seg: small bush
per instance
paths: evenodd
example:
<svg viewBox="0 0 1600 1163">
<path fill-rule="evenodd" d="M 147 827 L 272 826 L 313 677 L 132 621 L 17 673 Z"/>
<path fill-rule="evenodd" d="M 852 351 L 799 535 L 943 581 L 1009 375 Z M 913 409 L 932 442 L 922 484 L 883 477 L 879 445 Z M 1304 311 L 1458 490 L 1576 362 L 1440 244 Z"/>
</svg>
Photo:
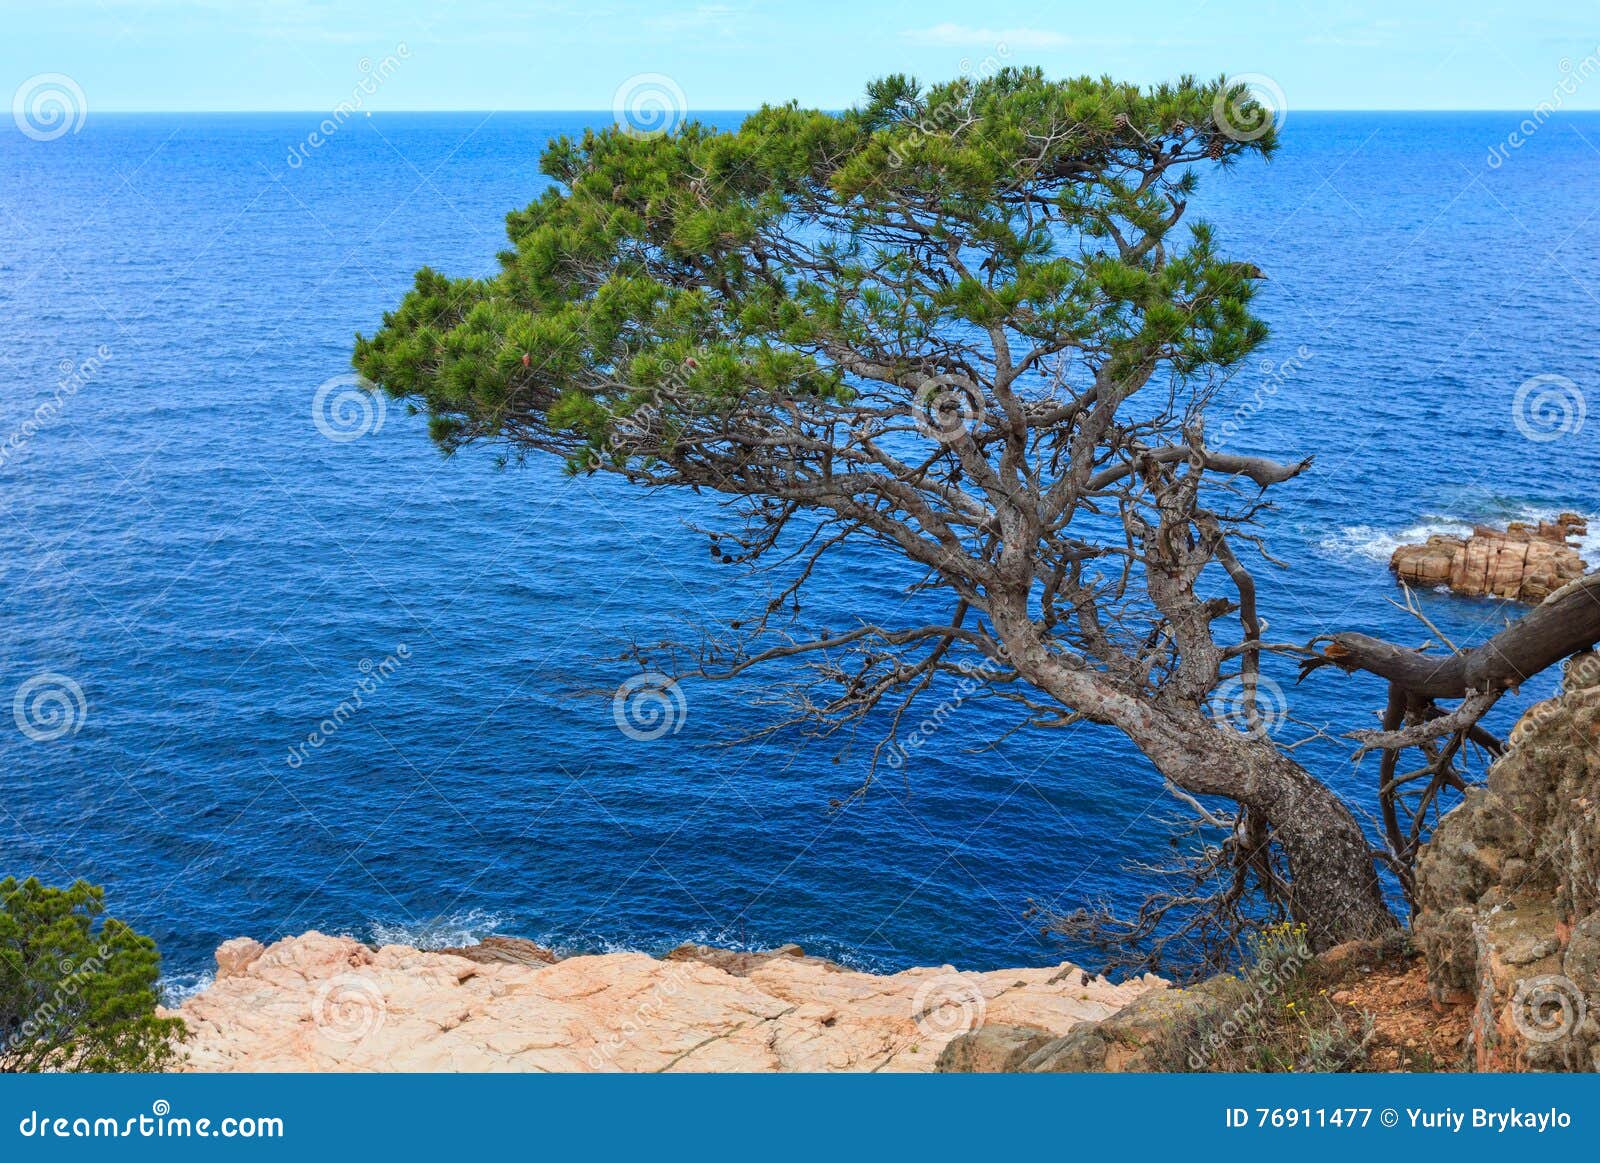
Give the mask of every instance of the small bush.
<svg viewBox="0 0 1600 1163">
<path fill-rule="evenodd" d="M 0 1072 L 157 1072 L 174 1063 L 185 1031 L 181 1020 L 156 1016 L 160 959 L 154 942 L 116 919 L 104 917 L 103 889 L 80 880 L 65 890 L 10 878 L 0 881 Z"/>
<path fill-rule="evenodd" d="M 1216 1000 L 1177 1017 L 1169 1036 L 1153 1049 L 1156 1068 L 1167 1071 L 1292 1072 L 1337 1072 L 1361 1069 L 1372 1032 L 1371 1016 L 1362 1015 L 1353 1028 L 1344 1011 L 1331 1002 L 1307 942 L 1305 926 L 1286 922 L 1263 929 L 1248 940 L 1246 961 L 1232 978 L 1214 979 L 1206 991 Z"/>
</svg>

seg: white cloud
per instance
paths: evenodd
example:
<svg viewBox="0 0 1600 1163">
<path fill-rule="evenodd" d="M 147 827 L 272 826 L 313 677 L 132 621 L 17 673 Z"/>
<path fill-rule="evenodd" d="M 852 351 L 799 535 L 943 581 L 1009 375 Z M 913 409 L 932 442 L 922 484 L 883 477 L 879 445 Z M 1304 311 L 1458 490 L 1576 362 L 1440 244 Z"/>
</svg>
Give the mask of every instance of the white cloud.
<svg viewBox="0 0 1600 1163">
<path fill-rule="evenodd" d="M 1070 43 L 1069 37 L 1050 30 L 1024 27 L 1003 29 L 977 28 L 946 22 L 925 29 L 907 30 L 902 36 L 916 44 L 947 47 L 996 47 L 1003 45 L 1009 48 L 1038 49 L 1064 47 Z"/>
</svg>

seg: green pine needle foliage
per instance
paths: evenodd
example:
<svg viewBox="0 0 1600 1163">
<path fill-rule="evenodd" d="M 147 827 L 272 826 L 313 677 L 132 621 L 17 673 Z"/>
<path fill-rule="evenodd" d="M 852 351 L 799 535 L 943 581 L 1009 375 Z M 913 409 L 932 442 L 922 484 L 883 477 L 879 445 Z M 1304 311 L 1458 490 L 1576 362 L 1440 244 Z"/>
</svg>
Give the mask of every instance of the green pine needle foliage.
<svg viewBox="0 0 1600 1163">
<path fill-rule="evenodd" d="M 175 1064 L 185 1029 L 181 1020 L 156 1016 L 160 959 L 154 942 L 114 918 L 104 917 L 103 889 L 80 880 L 65 889 L 45 886 L 35 879 L 0 881 L 0 1072 L 154 1072 Z"/>
<path fill-rule="evenodd" d="M 1134 376 L 1160 365 L 1180 377 L 1235 365 L 1265 340 L 1266 327 L 1248 311 L 1258 270 L 1220 257 L 1204 225 L 1176 231 L 1177 218 L 1202 169 L 1271 154 L 1277 141 L 1270 114 L 1235 87 L 1193 78 L 1143 89 L 1100 76 L 1050 80 L 1039 69 L 1009 69 L 929 87 L 901 75 L 876 81 L 859 107 L 836 114 L 787 104 L 766 106 L 730 132 L 691 121 L 673 134 L 640 137 L 617 127 L 554 140 L 541 158 L 552 187 L 506 220 L 509 246 L 488 278 L 451 278 L 427 268 L 375 335 L 357 338 L 353 363 L 374 384 L 428 412 L 432 436 L 447 452 L 479 436 L 566 455 L 576 471 L 616 455 L 618 422 L 661 397 L 660 380 L 671 375 L 674 415 L 651 415 L 668 442 L 674 426 L 762 406 L 824 408 L 894 383 L 895 369 L 864 379 L 841 370 L 841 350 L 899 353 L 908 368 L 954 331 L 999 327 L 1030 343 L 1083 351 L 1094 364 Z M 1116 243 L 1143 239 L 1131 254 Z"/>
</svg>

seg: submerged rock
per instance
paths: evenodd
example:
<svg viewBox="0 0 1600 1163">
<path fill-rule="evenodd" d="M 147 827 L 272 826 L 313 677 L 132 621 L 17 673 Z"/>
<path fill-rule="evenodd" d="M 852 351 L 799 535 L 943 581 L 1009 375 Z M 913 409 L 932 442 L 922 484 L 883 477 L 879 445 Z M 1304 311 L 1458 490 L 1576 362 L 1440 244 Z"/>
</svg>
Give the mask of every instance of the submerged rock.
<svg viewBox="0 0 1600 1163">
<path fill-rule="evenodd" d="M 1585 563 L 1568 539 L 1587 533 L 1586 519 L 1572 513 L 1563 513 L 1554 521 L 1535 524 L 1513 522 L 1503 531 L 1480 525 L 1466 538 L 1435 534 L 1425 544 L 1400 546 L 1392 555 L 1390 565 L 1401 581 L 1417 586 L 1446 586 L 1463 596 L 1485 596 L 1536 603 L 1585 572 Z"/>
<path fill-rule="evenodd" d="M 670 961 L 695 961 L 714 966 L 736 977 L 748 977 L 751 971 L 779 957 L 799 958 L 821 966 L 841 968 L 824 959 L 808 957 L 799 945 L 787 944 L 771 950 L 752 952 L 720 949 L 700 944 L 686 943 L 668 952 L 664 959 Z"/>
<path fill-rule="evenodd" d="M 488 936 L 474 945 L 440 949 L 436 952 L 462 957 L 478 963 L 504 963 L 528 965 L 553 964 L 559 959 L 554 952 L 532 941 L 523 938 L 500 936 Z"/>
</svg>

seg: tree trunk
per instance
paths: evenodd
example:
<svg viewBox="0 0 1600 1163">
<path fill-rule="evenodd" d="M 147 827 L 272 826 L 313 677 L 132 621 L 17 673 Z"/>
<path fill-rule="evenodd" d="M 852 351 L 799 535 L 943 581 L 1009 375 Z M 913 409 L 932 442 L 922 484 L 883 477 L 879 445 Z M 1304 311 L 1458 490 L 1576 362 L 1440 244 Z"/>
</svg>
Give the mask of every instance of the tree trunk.
<svg viewBox="0 0 1600 1163">
<path fill-rule="evenodd" d="M 1346 941 L 1375 937 L 1398 926 L 1385 901 L 1368 840 L 1350 810 L 1333 791 L 1277 748 L 1270 738 L 1246 736 L 1198 715 L 1169 719 L 1147 739 L 1134 736 L 1134 740 L 1170 781 L 1192 794 L 1221 796 L 1242 804 L 1268 821 L 1288 863 L 1290 878 L 1290 911 L 1294 919 L 1306 925 L 1311 948 L 1321 950 Z"/>
<path fill-rule="evenodd" d="M 1321 950 L 1346 941 L 1369 938 L 1398 927 L 1385 902 L 1368 841 L 1348 807 L 1332 791 L 1277 747 L 1270 737 L 1247 735 L 1217 722 L 1199 706 L 1158 702 L 1117 689 L 1090 669 L 1072 665 L 1046 647 L 1019 603 L 990 609 L 1006 644 L 1008 659 L 1031 683 L 1091 720 L 1115 727 L 1128 737 L 1169 781 L 1193 795 L 1222 797 L 1244 805 L 1268 823 L 1290 866 L 1290 915 L 1306 925 L 1312 949 Z"/>
<path fill-rule="evenodd" d="M 1294 762 L 1280 758 L 1279 787 L 1268 797 L 1272 801 L 1260 809 L 1271 822 L 1275 836 L 1287 858 L 1291 879 L 1291 914 L 1306 925 L 1312 949 L 1321 950 L 1349 940 L 1372 938 L 1398 926 L 1384 899 L 1369 841 L 1346 804 L 1330 789 Z"/>
</svg>

